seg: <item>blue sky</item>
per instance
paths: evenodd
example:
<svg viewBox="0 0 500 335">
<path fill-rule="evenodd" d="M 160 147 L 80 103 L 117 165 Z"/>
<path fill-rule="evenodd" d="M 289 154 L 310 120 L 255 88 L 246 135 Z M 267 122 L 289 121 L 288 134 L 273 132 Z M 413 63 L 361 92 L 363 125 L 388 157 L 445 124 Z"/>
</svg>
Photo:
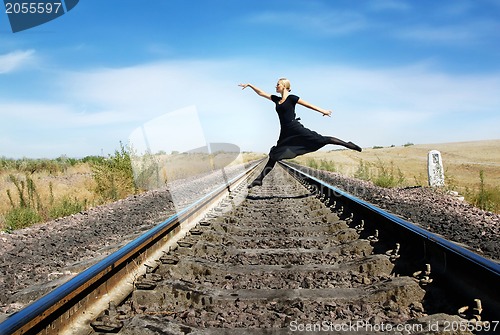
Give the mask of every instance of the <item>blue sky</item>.
<svg viewBox="0 0 500 335">
<path fill-rule="evenodd" d="M 358 143 L 361 147 L 499 139 L 500 122 L 500 0 L 341 1 L 292 0 L 285 2 L 272 1 L 194 0 L 82 0 L 73 10 L 46 24 L 13 34 L 2 4 L 0 16 L 0 156 L 38 158 L 65 155 L 72 157 L 112 153 L 138 130 L 148 133 L 147 125 L 156 124 L 155 146 L 166 150 L 187 149 L 208 142 L 232 143 L 247 151 L 267 152 L 279 135 L 279 123 L 272 103 L 257 96 L 249 89 L 242 91 L 236 84 L 249 82 L 272 94 L 278 77 L 288 77 L 292 83 L 292 93 L 318 106 L 333 110 L 332 118 L 324 118 L 318 113 L 298 106 L 297 112 L 305 126 L 318 132 Z M 188 111 L 184 120 L 180 111 Z"/>
</svg>

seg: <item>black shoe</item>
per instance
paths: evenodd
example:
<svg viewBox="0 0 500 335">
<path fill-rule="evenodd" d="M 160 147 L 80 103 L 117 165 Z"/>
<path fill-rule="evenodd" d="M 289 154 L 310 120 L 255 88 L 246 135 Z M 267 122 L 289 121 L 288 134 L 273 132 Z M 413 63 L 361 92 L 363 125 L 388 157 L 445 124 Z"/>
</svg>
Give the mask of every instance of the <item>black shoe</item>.
<svg viewBox="0 0 500 335">
<path fill-rule="evenodd" d="M 347 144 L 347 148 L 361 152 L 362 150 L 362 148 L 352 142 L 348 142 Z"/>
<path fill-rule="evenodd" d="M 252 183 L 247 186 L 248 188 L 249 189 L 250 189 L 256 186 L 260 186 L 262 185 L 262 181 L 260 180 L 254 180 Z"/>
</svg>

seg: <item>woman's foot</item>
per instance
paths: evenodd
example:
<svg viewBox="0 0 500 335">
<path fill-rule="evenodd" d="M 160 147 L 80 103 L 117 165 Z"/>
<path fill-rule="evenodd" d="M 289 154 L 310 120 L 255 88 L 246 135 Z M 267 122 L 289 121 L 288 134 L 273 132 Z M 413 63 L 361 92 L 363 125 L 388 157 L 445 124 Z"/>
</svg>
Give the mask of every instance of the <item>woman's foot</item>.
<svg viewBox="0 0 500 335">
<path fill-rule="evenodd" d="M 259 180 L 257 179 L 255 180 L 250 184 L 246 187 L 248 187 L 248 189 L 250 189 L 256 186 L 261 186 L 262 184 L 262 180 Z"/>
<path fill-rule="evenodd" d="M 361 152 L 362 150 L 362 148 L 352 142 L 348 142 L 346 146 L 347 148 Z"/>
</svg>

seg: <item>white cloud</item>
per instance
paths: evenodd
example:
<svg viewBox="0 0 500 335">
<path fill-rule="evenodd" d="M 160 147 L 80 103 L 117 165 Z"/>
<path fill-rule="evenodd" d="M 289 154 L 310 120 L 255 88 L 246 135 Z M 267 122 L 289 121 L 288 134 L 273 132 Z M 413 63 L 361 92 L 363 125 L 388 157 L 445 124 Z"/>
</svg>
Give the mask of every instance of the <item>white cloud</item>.
<svg viewBox="0 0 500 335">
<path fill-rule="evenodd" d="M 14 51 L 6 54 L 0 55 L 0 74 L 12 72 L 30 63 L 34 60 L 35 56 L 35 50 L 27 50 L 25 51 Z"/>
</svg>

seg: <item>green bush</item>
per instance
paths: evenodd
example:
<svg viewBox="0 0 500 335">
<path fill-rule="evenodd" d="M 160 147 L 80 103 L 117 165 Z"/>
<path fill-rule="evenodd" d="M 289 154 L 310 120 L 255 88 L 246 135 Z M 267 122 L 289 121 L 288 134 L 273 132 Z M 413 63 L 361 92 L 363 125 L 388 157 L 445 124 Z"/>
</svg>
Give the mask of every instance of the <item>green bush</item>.
<svg viewBox="0 0 500 335">
<path fill-rule="evenodd" d="M 316 169 L 318 169 L 319 166 L 318 165 L 315 159 L 309 158 L 306 161 L 306 166 Z"/>
<path fill-rule="evenodd" d="M 402 185 L 405 181 L 405 178 L 401 170 L 397 167 L 397 172 L 396 174 L 394 164 L 395 163 L 391 162 L 388 168 L 383 162 L 379 160 L 377 166 L 377 172 L 376 176 L 372 180 L 375 185 L 386 188 L 395 187 Z"/>
<path fill-rule="evenodd" d="M 42 217 L 39 215 L 35 209 L 27 207 L 15 207 L 5 214 L 5 231 L 9 232 L 14 230 L 23 228 L 28 227 L 34 224 L 42 221 Z"/>
<path fill-rule="evenodd" d="M 308 158 L 306 161 L 306 166 L 316 169 L 322 170 L 324 171 L 337 172 L 337 169 L 334 162 L 324 159 L 322 159 L 318 162 L 316 159 L 312 158 Z"/>
<path fill-rule="evenodd" d="M 480 180 L 479 189 L 477 193 L 469 194 L 466 195 L 468 199 L 474 206 L 486 211 L 497 212 L 497 214 L 500 210 L 500 191 L 498 188 L 494 188 L 486 186 L 485 183 L 484 171 L 482 169 L 479 174 Z"/>
<path fill-rule="evenodd" d="M 321 170 L 333 172 L 337 172 L 337 170 L 334 162 L 324 159 L 323 159 L 320 161 L 319 168 Z"/>
<path fill-rule="evenodd" d="M 16 201 L 10 191 L 11 190 L 7 190 L 7 195 L 12 208 L 5 214 L 5 230 L 10 231 L 26 227 L 38 222 L 42 221 L 42 216 L 40 213 L 44 211 L 34 182 L 27 174 L 25 180 L 18 178 L 12 174 L 9 175 L 9 179 L 14 185 L 17 191 L 18 201 Z"/>
<path fill-rule="evenodd" d="M 124 198 L 129 195 L 137 193 L 137 189 L 135 185 L 130 155 L 129 151 L 120 142 L 120 150 L 116 150 L 114 155 L 105 159 L 92 161 L 91 166 L 96 186 L 95 192 L 100 197 L 102 202 L 113 201 Z"/>
<path fill-rule="evenodd" d="M 359 179 L 367 181 L 371 180 L 370 165 L 369 163 L 366 163 L 362 160 L 360 160 L 358 167 L 355 173 L 354 172 L 354 177 Z"/>
<path fill-rule="evenodd" d="M 63 197 L 58 203 L 51 206 L 48 212 L 49 219 L 54 219 L 71 215 L 83 211 L 87 206 L 87 200 L 81 201 L 75 198 L 71 199 L 70 197 Z"/>
<path fill-rule="evenodd" d="M 80 160 L 69 158 L 64 155 L 60 157 L 55 159 L 30 159 L 26 158 L 18 159 L 9 159 L 4 157 L 0 158 L 0 170 L 6 171 L 11 170 L 17 171 L 23 173 L 27 173 L 32 174 L 38 172 L 46 172 L 53 175 L 61 172 L 65 172 L 69 166 L 72 166 L 78 163 Z"/>
</svg>

